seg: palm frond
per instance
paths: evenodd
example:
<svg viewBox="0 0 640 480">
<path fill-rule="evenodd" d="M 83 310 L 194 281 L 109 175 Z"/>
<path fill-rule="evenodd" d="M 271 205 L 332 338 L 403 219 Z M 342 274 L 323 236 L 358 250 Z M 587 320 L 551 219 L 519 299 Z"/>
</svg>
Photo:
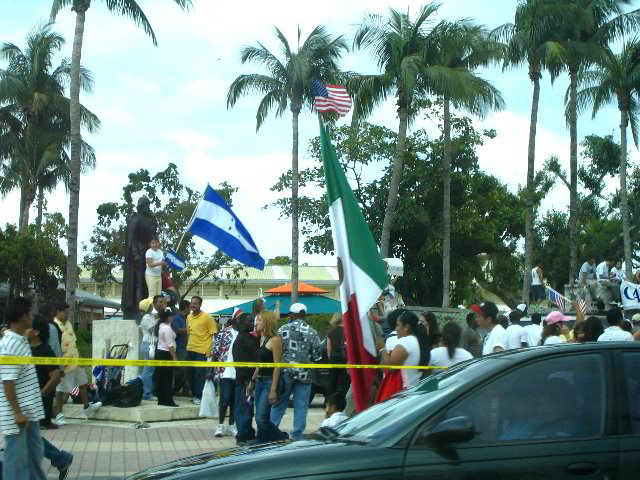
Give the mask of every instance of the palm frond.
<svg viewBox="0 0 640 480">
<path fill-rule="evenodd" d="M 152 40 L 154 46 L 158 45 L 157 39 L 151 25 L 144 12 L 135 0 L 103 0 L 103 2 L 109 11 L 130 19 L 146 33 Z M 180 7 L 185 8 L 191 5 L 191 1 L 181 0 L 172 0 Z"/>
<path fill-rule="evenodd" d="M 353 106 L 355 115 L 359 118 L 365 118 L 371 114 L 374 108 L 382 102 L 386 100 L 394 87 L 393 79 L 388 74 L 374 75 L 361 75 L 351 74 L 347 82 L 347 88 L 354 100 Z"/>
<path fill-rule="evenodd" d="M 240 57 L 242 63 L 253 62 L 257 62 L 257 63 L 265 66 L 274 78 L 280 79 L 282 82 L 287 76 L 287 69 L 278 58 L 267 49 L 262 43 L 258 42 L 258 47 L 249 46 L 242 48 Z"/>
</svg>

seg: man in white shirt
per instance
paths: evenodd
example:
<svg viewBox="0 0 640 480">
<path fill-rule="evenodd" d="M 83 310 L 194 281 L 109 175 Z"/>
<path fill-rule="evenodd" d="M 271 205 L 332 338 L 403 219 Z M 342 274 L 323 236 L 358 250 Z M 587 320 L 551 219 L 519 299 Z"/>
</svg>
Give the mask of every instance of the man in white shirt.
<svg viewBox="0 0 640 480">
<path fill-rule="evenodd" d="M 613 265 L 613 261 L 611 257 L 606 257 L 604 261 L 599 264 L 596 269 L 596 278 L 598 283 L 597 294 L 600 299 L 602 299 L 605 305 L 609 305 L 614 297 L 614 290 L 617 290 L 616 283 L 611 280 L 610 269 Z"/>
<path fill-rule="evenodd" d="M 502 326 L 498 324 L 498 309 L 494 302 L 484 302 L 479 305 L 472 305 L 472 311 L 476 313 L 476 322 L 480 328 L 489 331 L 489 334 L 485 337 L 482 354 L 485 355 L 505 350 L 507 343 L 506 331 Z"/>
<path fill-rule="evenodd" d="M 617 281 L 621 281 L 625 279 L 626 274 L 623 268 L 623 264 L 621 260 L 618 260 L 615 265 L 611 270 L 611 276 L 617 280 Z"/>
<path fill-rule="evenodd" d="M 520 325 L 520 321 L 523 315 L 522 310 L 516 309 L 509 313 L 510 324 L 506 330 L 507 344 L 505 350 L 517 349 L 523 347 L 523 340 L 525 337 L 524 332 L 524 328 Z"/>
<path fill-rule="evenodd" d="M 623 314 L 620 308 L 615 307 L 607 312 L 607 321 L 610 325 L 598 339 L 598 342 L 611 341 L 634 341 L 633 335 L 630 332 L 624 331 L 621 327 L 624 320 Z"/>
<path fill-rule="evenodd" d="M 343 411 L 346 407 L 346 402 L 344 393 L 340 392 L 335 392 L 327 396 L 325 411 L 325 420 L 321 423 L 320 427 L 334 427 L 349 418 Z"/>
<path fill-rule="evenodd" d="M 543 329 L 541 325 L 541 315 L 538 313 L 533 313 L 531 316 L 531 324 L 524 327 L 523 337 L 522 341 L 524 346 L 531 347 L 539 345 L 541 338 Z"/>
<path fill-rule="evenodd" d="M 158 312 L 162 311 L 166 308 L 167 304 L 165 297 L 161 295 L 155 295 L 153 298 L 153 311 L 145 314 L 142 319 L 139 326 L 142 333 L 141 352 L 144 360 L 153 360 L 154 358 L 149 355 L 149 347 L 154 341 L 154 336 L 153 332 L 157 322 L 158 316 Z M 153 400 L 153 375 L 154 367 L 144 366 L 142 372 L 141 376 L 143 383 L 143 400 Z"/>
<path fill-rule="evenodd" d="M 578 282 L 584 285 L 584 297 L 588 304 L 595 300 L 597 297 L 597 284 L 595 268 L 595 256 L 590 256 L 586 262 L 584 262 L 579 271 Z"/>
</svg>

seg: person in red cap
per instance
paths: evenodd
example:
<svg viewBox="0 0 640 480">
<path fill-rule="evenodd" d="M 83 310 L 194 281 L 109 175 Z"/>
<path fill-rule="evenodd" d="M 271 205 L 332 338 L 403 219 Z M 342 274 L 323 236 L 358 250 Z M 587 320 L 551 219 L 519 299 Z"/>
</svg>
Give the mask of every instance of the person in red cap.
<svg viewBox="0 0 640 480">
<path fill-rule="evenodd" d="M 546 316 L 546 324 L 544 328 L 540 343 L 540 345 L 551 345 L 565 342 L 561 336 L 562 332 L 563 323 L 571 318 L 558 311 L 553 311 Z"/>
<path fill-rule="evenodd" d="M 480 329 L 489 331 L 484 340 L 482 355 L 503 351 L 505 350 L 507 343 L 507 338 L 505 329 L 498 323 L 498 309 L 494 302 L 484 302 L 479 305 L 472 305 L 472 311 L 476 313 L 476 321 Z"/>
</svg>

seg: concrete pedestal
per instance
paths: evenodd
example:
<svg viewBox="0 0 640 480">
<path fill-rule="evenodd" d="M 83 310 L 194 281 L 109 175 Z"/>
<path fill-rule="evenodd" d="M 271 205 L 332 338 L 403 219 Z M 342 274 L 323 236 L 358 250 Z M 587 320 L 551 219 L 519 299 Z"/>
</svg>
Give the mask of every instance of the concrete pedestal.
<svg viewBox="0 0 640 480">
<path fill-rule="evenodd" d="M 135 320 L 96 320 L 92 322 L 92 354 L 93 358 L 103 358 L 113 345 L 124 344 L 129 344 L 127 359 L 138 359 L 141 333 Z M 133 366 L 125 366 L 123 383 L 138 376 L 139 367 Z"/>
</svg>

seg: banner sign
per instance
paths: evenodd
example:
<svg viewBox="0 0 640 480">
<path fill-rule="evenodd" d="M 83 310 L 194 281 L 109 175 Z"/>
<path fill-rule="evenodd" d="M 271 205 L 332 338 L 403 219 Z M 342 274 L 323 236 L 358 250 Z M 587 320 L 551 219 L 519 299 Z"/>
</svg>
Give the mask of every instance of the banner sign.
<svg viewBox="0 0 640 480">
<path fill-rule="evenodd" d="M 622 301 L 623 309 L 627 310 L 636 309 L 640 309 L 640 285 L 628 282 L 623 280 L 620 287 L 621 301 Z"/>
</svg>

